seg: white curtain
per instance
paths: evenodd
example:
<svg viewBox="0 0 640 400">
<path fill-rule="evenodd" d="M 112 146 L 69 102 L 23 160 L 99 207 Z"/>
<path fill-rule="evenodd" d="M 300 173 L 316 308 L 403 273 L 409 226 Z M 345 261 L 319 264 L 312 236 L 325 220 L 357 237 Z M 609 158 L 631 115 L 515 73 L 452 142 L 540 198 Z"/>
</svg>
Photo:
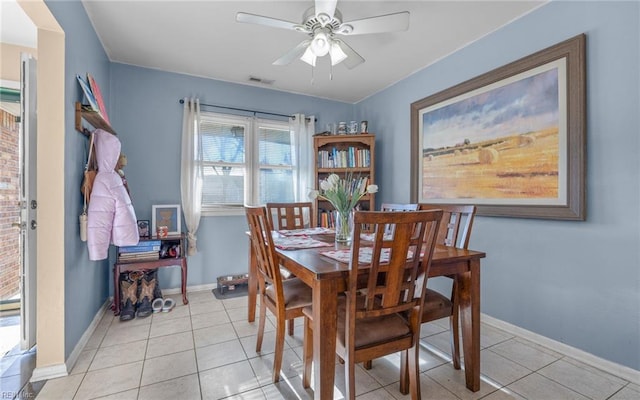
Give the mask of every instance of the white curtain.
<svg viewBox="0 0 640 400">
<path fill-rule="evenodd" d="M 294 114 L 289 119 L 290 130 L 293 134 L 295 146 L 295 151 L 298 161 L 299 168 L 295 181 L 295 200 L 302 202 L 310 201 L 308 194 L 310 190 L 316 188 L 313 181 L 314 171 L 313 136 L 315 133 L 315 117 L 311 116 L 305 117 L 305 114 Z"/>
<path fill-rule="evenodd" d="M 182 142 L 181 163 L 181 191 L 182 209 L 184 214 L 187 230 L 188 247 L 187 255 L 194 255 L 197 251 L 197 240 L 196 233 L 199 226 L 201 215 L 202 192 L 203 176 L 201 139 L 199 134 L 200 116 L 200 106 L 199 99 L 189 98 L 184 98 Z"/>
</svg>

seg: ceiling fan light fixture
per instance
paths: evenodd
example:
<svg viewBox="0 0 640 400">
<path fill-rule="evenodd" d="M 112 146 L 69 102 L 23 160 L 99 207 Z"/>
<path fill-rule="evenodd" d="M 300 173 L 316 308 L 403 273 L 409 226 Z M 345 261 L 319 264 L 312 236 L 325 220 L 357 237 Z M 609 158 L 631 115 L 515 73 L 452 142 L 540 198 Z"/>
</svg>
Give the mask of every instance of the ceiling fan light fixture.
<svg viewBox="0 0 640 400">
<path fill-rule="evenodd" d="M 311 46 L 309 46 L 304 53 L 300 58 L 301 60 L 310 65 L 315 68 L 317 56 L 314 53 L 311 48 Z"/>
<path fill-rule="evenodd" d="M 319 31 L 321 32 L 316 33 L 310 45 L 310 48 L 317 57 L 321 57 L 325 55 L 329 52 L 330 47 L 329 36 L 323 31 Z"/>
<path fill-rule="evenodd" d="M 331 44 L 329 52 L 331 60 L 331 65 L 334 66 L 338 64 L 347 58 L 347 54 L 343 51 L 338 42 L 339 41 L 333 40 Z"/>
</svg>

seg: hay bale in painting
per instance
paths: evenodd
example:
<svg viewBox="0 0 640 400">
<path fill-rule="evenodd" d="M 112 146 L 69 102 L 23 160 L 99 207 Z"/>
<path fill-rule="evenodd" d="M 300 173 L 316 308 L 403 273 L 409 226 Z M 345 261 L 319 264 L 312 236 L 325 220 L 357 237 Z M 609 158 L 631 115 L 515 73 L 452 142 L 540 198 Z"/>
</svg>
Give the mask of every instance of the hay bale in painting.
<svg viewBox="0 0 640 400">
<path fill-rule="evenodd" d="M 499 153 L 496 149 L 490 148 L 484 148 L 479 151 L 479 160 L 480 164 L 492 164 L 498 161 L 499 159 Z"/>
<path fill-rule="evenodd" d="M 535 138 L 534 136 L 526 135 L 522 135 L 518 137 L 518 146 L 521 147 L 525 147 L 531 145 L 535 142 Z"/>
</svg>

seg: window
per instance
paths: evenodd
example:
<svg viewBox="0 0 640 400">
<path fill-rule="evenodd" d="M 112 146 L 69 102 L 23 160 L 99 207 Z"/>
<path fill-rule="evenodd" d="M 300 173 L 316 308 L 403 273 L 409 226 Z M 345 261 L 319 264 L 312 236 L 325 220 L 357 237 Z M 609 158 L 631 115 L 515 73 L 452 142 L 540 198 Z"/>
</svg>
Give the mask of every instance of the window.
<svg viewBox="0 0 640 400">
<path fill-rule="evenodd" d="M 244 213 L 243 204 L 264 204 L 268 202 L 294 202 L 298 167 L 294 136 L 290 131 L 288 121 L 279 121 L 214 113 L 202 113 L 200 121 L 200 133 L 202 141 L 203 173 L 203 191 L 202 208 L 204 215 L 235 214 Z"/>
</svg>

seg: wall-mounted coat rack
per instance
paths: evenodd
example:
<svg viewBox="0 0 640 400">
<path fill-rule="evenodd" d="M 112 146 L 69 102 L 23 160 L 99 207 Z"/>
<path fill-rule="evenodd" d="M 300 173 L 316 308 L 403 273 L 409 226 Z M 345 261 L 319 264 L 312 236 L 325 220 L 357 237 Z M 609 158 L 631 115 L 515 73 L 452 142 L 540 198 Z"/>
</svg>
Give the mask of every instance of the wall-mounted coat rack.
<svg viewBox="0 0 640 400">
<path fill-rule="evenodd" d="M 102 117 L 99 112 L 92 109 L 89 105 L 82 105 L 79 101 L 74 104 L 76 108 L 75 113 L 75 129 L 86 136 L 90 135 L 91 131 L 83 126 L 82 121 L 83 119 L 96 129 L 102 129 L 115 135 L 117 135 L 113 129 Z"/>
</svg>

